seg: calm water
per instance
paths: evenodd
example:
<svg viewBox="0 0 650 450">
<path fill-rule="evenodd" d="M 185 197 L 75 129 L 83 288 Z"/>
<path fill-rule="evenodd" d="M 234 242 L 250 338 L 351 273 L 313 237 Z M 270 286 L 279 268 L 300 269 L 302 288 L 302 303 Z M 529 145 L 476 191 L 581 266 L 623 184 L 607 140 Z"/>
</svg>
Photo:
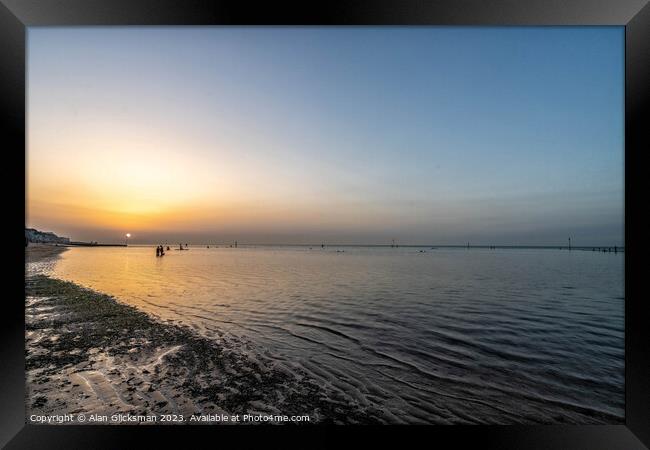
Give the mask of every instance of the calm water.
<svg viewBox="0 0 650 450">
<path fill-rule="evenodd" d="M 247 341 L 263 357 L 271 358 L 288 368 L 301 367 L 322 383 L 344 392 L 352 401 L 380 406 L 388 421 L 414 423 L 619 422 L 624 413 L 624 279 L 623 254 L 542 249 L 427 249 L 424 254 L 413 248 L 344 248 L 345 252 L 315 247 L 193 248 L 189 251 L 169 251 L 165 257 L 156 259 L 153 247 L 123 248 L 74 248 L 64 253 L 52 269 L 54 275 L 111 294 L 162 319 L 189 325 L 207 337 L 235 342 Z"/>
</svg>

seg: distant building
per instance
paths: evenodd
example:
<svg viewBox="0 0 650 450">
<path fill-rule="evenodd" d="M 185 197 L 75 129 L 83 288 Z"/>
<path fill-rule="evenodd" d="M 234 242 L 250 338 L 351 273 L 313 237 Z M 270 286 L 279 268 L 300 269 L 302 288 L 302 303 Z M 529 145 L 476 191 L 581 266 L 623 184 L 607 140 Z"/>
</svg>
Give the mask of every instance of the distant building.
<svg viewBox="0 0 650 450">
<path fill-rule="evenodd" d="M 70 243 L 70 239 L 66 237 L 60 237 L 52 232 L 45 232 L 30 228 L 25 228 L 25 237 L 28 242 L 35 243 L 49 243 L 68 244 Z"/>
</svg>

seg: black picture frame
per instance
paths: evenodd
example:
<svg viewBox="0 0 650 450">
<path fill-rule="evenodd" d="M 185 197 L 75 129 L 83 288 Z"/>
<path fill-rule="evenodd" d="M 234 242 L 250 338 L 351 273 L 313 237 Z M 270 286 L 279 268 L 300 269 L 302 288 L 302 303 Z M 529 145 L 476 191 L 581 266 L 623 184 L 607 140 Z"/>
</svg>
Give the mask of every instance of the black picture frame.
<svg viewBox="0 0 650 450">
<path fill-rule="evenodd" d="M 0 444 L 10 448 L 132 448 L 134 438 L 144 436 L 150 441 L 187 443 L 188 435 L 200 434 L 223 445 L 223 438 L 237 439 L 240 444 L 265 435 L 265 445 L 287 446 L 291 435 L 301 437 L 308 429 L 310 441 L 298 441 L 300 446 L 330 445 L 343 434 L 353 433 L 394 445 L 403 445 L 403 439 L 418 433 L 430 443 L 453 442 L 454 447 L 468 443 L 505 448 L 643 449 L 650 445 L 650 315 L 644 305 L 642 252 L 645 248 L 643 210 L 636 200 L 646 190 L 641 157 L 650 147 L 646 122 L 650 84 L 650 4 L 645 0 L 432 0 L 399 0 L 327 1 L 290 3 L 199 0 L 0 0 L 0 84 L 5 166 L 4 191 L 10 207 L 3 222 L 8 226 L 11 236 L 5 255 L 15 260 L 6 265 L 7 283 L 0 316 L 1 325 Z M 613 25 L 625 27 L 625 359 L 625 425 L 598 426 L 558 426 L 360 427 L 230 427 L 92 426 L 40 426 L 25 424 L 25 369 L 24 304 L 19 297 L 24 295 L 24 252 L 21 238 L 25 212 L 26 26 L 156 25 L 233 25 L 251 25 L 527 25 L 550 26 L 575 25 Z"/>
</svg>

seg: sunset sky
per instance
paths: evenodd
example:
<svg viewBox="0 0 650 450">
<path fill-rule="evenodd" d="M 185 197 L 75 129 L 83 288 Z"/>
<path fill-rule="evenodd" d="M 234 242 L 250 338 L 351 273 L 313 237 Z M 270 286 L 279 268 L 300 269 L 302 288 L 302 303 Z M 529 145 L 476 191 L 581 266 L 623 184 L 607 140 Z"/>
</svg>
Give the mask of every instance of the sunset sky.
<svg viewBox="0 0 650 450">
<path fill-rule="evenodd" d="M 28 37 L 27 226 L 80 240 L 120 242 L 128 231 L 134 243 L 178 242 L 311 243 L 385 244 L 394 239 L 403 244 L 509 244 L 564 245 L 570 235 L 574 245 L 619 245 L 623 244 L 624 156 L 624 31 L 622 27 L 464 28 L 430 27 L 288 28 L 274 27 L 97 27 L 89 28 L 29 28 Z"/>
</svg>

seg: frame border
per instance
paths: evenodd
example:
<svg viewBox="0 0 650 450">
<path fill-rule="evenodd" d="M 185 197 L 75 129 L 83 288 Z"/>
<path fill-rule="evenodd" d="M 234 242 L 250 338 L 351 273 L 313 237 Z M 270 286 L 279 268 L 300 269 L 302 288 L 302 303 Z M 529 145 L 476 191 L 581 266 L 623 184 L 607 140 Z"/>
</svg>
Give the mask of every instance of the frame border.
<svg viewBox="0 0 650 450">
<path fill-rule="evenodd" d="M 9 448 L 67 448 L 74 447 L 108 448 L 130 446 L 134 439 L 187 445 L 187 432 L 218 442 L 225 438 L 234 439 L 241 445 L 261 436 L 282 439 L 284 447 L 288 437 L 301 439 L 309 429 L 311 443 L 330 444 L 350 433 L 402 446 L 403 439 L 420 433 L 436 442 L 445 441 L 454 445 L 471 443 L 502 448 L 531 448 L 642 449 L 650 446 L 650 341 L 647 326 L 650 316 L 643 306 L 642 278 L 634 273 L 643 267 L 642 258 L 645 245 L 640 208 L 634 206 L 636 193 L 646 186 L 640 157 L 650 146 L 646 122 L 650 89 L 650 3 L 646 0 L 472 0 L 385 0 L 323 1 L 316 3 L 261 2 L 253 7 L 247 2 L 222 0 L 0 0 L 0 41 L 4 50 L 0 54 L 0 121 L 5 132 L 7 167 L 24 168 L 11 173 L 16 177 L 0 177 L 11 202 L 11 213 L 7 219 L 12 236 L 10 252 L 15 264 L 8 265 L 11 293 L 7 295 L 0 321 L 2 371 L 0 389 L 0 444 Z M 24 333 L 24 303 L 17 298 L 24 297 L 24 285 L 19 280 L 24 274 L 24 249 L 13 233 L 21 237 L 25 213 L 26 89 L 26 28 L 32 26 L 92 26 L 96 25 L 474 25 L 493 26 L 612 25 L 625 27 L 625 266 L 625 388 L 626 392 L 625 425 L 579 426 L 552 425 L 548 426 L 362 427 L 258 427 L 259 433 L 248 433 L 247 427 L 189 427 L 77 426 L 51 427 L 25 424 Z"/>
</svg>

